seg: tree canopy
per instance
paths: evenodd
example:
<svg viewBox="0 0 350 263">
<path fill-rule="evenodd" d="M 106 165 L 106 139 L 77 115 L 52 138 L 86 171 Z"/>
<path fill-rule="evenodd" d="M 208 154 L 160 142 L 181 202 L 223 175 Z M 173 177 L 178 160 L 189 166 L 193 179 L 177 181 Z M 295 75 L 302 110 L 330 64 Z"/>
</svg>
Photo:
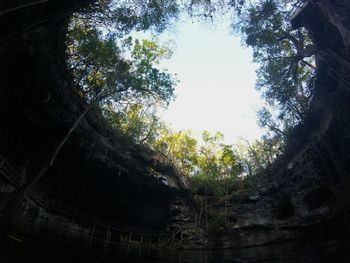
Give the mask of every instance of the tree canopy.
<svg viewBox="0 0 350 263">
<path fill-rule="evenodd" d="M 67 64 L 73 75 L 77 90 L 83 100 L 98 107 L 107 121 L 108 125 L 122 133 L 132 141 L 138 143 L 154 140 L 158 119 L 156 112 L 159 107 L 166 107 L 174 97 L 174 89 L 178 82 L 176 76 L 159 67 L 160 60 L 171 58 L 172 50 L 166 45 L 158 44 L 156 39 L 149 40 L 145 39 L 139 40 L 125 35 L 132 27 L 125 29 L 125 32 L 117 34 L 115 30 L 108 30 L 99 23 L 91 23 L 90 12 L 86 15 L 78 15 L 72 18 L 67 38 L 67 53 L 68 57 Z M 98 15 L 96 19 L 104 19 Z M 107 24 L 109 18 L 107 15 Z"/>
<path fill-rule="evenodd" d="M 244 37 L 245 44 L 253 48 L 253 55 L 254 59 L 260 66 L 257 72 L 257 89 L 261 91 L 263 97 L 269 106 L 263 108 L 259 111 L 260 125 L 266 127 L 275 134 L 284 135 L 290 128 L 303 121 L 308 111 L 314 88 L 314 57 L 316 50 L 307 32 L 303 29 L 293 30 L 289 21 L 292 10 L 292 1 L 282 0 L 258 0 L 260 1 L 245 2 L 241 1 L 241 5 L 236 10 L 237 15 L 233 24 L 234 29 L 240 33 Z"/>
<path fill-rule="evenodd" d="M 99 29 L 95 27 L 91 28 L 82 21 L 74 19 L 72 23 L 70 31 L 67 38 L 68 54 L 68 65 L 72 71 L 78 87 L 82 95 L 87 101 L 91 101 L 101 93 L 103 98 L 103 103 L 109 103 L 122 104 L 129 101 L 138 100 L 154 97 L 168 104 L 173 97 L 173 93 L 177 80 L 169 73 L 156 67 L 159 61 L 170 56 L 171 52 L 166 46 L 159 46 L 156 42 L 149 40 L 132 40 L 131 36 L 118 43 L 114 34 L 105 34 Z"/>
<path fill-rule="evenodd" d="M 73 75 L 80 96 L 90 104 L 96 104 L 111 127 L 118 130 L 135 143 L 146 143 L 169 158 L 182 173 L 194 184 L 215 185 L 232 180 L 244 175 L 250 176 L 258 173 L 270 165 L 280 155 L 288 134 L 298 123 L 302 122 L 307 114 L 314 87 L 314 57 L 316 50 L 305 29 L 292 30 L 289 20 L 294 1 L 284 0 L 231 1 L 219 0 L 159 1 L 155 0 L 147 1 L 134 0 L 122 1 L 100 0 L 80 14 L 76 14 L 72 19 L 67 37 L 67 64 Z M 259 140 L 252 143 L 243 140 L 233 145 L 223 143 L 223 134 L 204 131 L 200 140 L 196 139 L 190 130 L 174 131 L 167 125 L 160 121 L 156 111 L 160 107 L 166 107 L 174 98 L 174 89 L 178 81 L 175 76 L 159 66 L 161 60 L 170 58 L 173 52 L 169 46 L 160 43 L 155 39 L 134 39 L 127 35 L 132 31 L 149 30 L 161 32 L 175 20 L 183 10 L 193 16 L 212 19 L 215 14 L 230 11 L 233 15 L 232 28 L 241 35 L 246 45 L 252 47 L 254 61 L 259 64 L 256 87 L 261 93 L 267 104 L 258 111 L 259 125 L 266 128 L 269 132 Z"/>
</svg>

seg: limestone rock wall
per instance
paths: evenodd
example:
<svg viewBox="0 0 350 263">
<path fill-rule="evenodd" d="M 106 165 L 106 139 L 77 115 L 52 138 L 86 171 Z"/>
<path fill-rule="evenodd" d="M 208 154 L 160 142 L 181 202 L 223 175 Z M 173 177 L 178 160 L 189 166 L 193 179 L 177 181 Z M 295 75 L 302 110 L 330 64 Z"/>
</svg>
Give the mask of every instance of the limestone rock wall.
<svg viewBox="0 0 350 263">
<path fill-rule="evenodd" d="M 215 229 L 200 234 L 201 243 L 198 245 L 210 248 L 253 246 L 272 243 L 286 242 L 291 239 L 300 244 L 316 243 L 322 247 L 332 243 L 332 249 L 339 252 L 340 243 L 346 247 L 350 247 L 349 236 L 350 186 L 349 182 L 350 178 L 350 135 L 350 89 L 348 85 L 350 78 L 350 61 L 349 44 L 350 30 L 349 2 L 345 0 L 341 1 L 324 1 L 310 0 L 305 9 L 300 11 L 297 18 L 299 26 L 303 26 L 309 31 L 318 50 L 316 57 L 317 69 L 317 87 L 311 105 L 311 110 L 304 123 L 297 127 L 291 137 L 284 156 L 257 178 L 251 180 L 251 192 L 244 196 L 238 196 L 234 193 L 229 197 L 230 203 L 228 209 L 229 224 L 225 227 L 217 223 Z M 210 205 L 211 214 L 223 218 L 224 209 L 222 204 L 216 204 L 214 200 Z M 199 235 L 197 230 L 194 236 Z M 192 243 L 190 237 L 188 243 Z"/>
</svg>

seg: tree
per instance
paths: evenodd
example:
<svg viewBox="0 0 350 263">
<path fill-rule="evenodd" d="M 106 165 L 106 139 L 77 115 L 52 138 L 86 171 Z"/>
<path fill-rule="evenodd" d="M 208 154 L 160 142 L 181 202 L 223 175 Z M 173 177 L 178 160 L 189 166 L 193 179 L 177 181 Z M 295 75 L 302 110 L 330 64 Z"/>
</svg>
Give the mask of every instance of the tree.
<svg viewBox="0 0 350 263">
<path fill-rule="evenodd" d="M 97 0 L 81 13 L 75 14 L 75 18 L 83 19 L 88 23 L 90 27 L 95 27 L 105 28 L 116 33 L 119 37 L 128 34 L 133 30 L 139 31 L 152 30 L 156 32 L 161 32 L 170 25 L 172 21 L 178 17 L 180 9 L 178 1 L 166 0 L 151 0 L 147 1 L 139 0 L 123 0 L 119 1 L 111 0 Z"/>
<path fill-rule="evenodd" d="M 312 42 L 307 33 L 304 29 L 292 30 L 289 24 L 289 19 L 291 6 L 290 1 L 262 0 L 252 2 L 242 2 L 236 12 L 238 19 L 234 24 L 234 28 L 245 36 L 245 43 L 253 48 L 253 53 L 254 61 L 261 65 L 257 72 L 258 76 L 257 89 L 261 91 L 263 96 L 270 106 L 275 107 L 279 113 L 279 119 L 287 121 L 289 125 L 294 126 L 305 118 L 309 108 L 309 105 L 314 87 L 314 57 L 316 50 Z M 269 126 L 266 118 L 262 122 L 263 125 Z M 284 129 L 283 125 L 275 128 L 280 130 Z M 260 114 L 261 117 L 266 117 L 266 114 Z M 262 113 L 267 113 L 264 109 Z"/>
<path fill-rule="evenodd" d="M 239 156 L 242 169 L 248 177 L 252 177 L 257 175 L 272 164 L 275 159 L 281 154 L 284 141 L 276 136 L 269 136 L 265 135 L 259 140 L 257 140 L 251 144 L 249 141 L 242 139 L 236 143 L 235 149 L 238 156 Z"/>
<path fill-rule="evenodd" d="M 243 170 L 242 166 L 239 159 L 232 146 L 233 145 L 223 145 L 221 150 L 221 154 L 219 158 L 219 164 L 221 172 L 223 179 L 225 189 L 224 202 L 224 223 L 227 224 L 227 207 L 228 203 L 227 200 L 229 193 L 229 188 L 231 184 L 235 182 L 240 174 L 242 174 Z"/>
<path fill-rule="evenodd" d="M 238 154 L 234 146 L 223 143 L 224 138 L 222 133 L 218 132 L 213 134 L 207 131 L 202 131 L 202 138 L 200 143 L 193 137 L 192 132 L 188 130 L 184 131 L 174 131 L 165 125 L 159 131 L 159 138 L 151 145 L 155 150 L 159 151 L 168 157 L 176 167 L 187 180 L 191 188 L 197 193 L 199 193 L 198 197 L 200 201 L 200 210 L 197 219 L 198 224 L 204 217 L 206 230 L 209 226 L 209 217 L 211 216 L 208 211 L 208 198 L 213 197 L 224 200 L 224 210 L 225 212 L 224 223 L 227 224 L 227 213 L 228 197 L 230 193 L 230 189 L 241 180 L 240 176 L 244 171 L 241 158 Z"/>
<path fill-rule="evenodd" d="M 208 199 L 209 189 L 217 190 L 217 184 L 214 183 L 219 176 L 219 170 L 217 160 L 217 156 L 216 152 L 217 148 L 217 142 L 222 139 L 222 134 L 220 133 L 212 135 L 207 131 L 203 131 L 202 134 L 203 145 L 200 148 L 198 154 L 198 168 L 195 173 L 191 179 L 192 185 L 197 185 L 200 187 L 204 188 L 204 199 L 201 199 L 201 207 L 200 212 L 198 218 L 198 222 L 201 222 L 202 215 L 204 212 L 205 220 L 205 228 L 207 231 L 209 226 L 208 207 Z"/>
<path fill-rule="evenodd" d="M 192 136 L 192 132 L 189 130 L 173 132 L 169 127 L 163 126 L 159 135 L 159 139 L 152 145 L 155 149 L 161 152 L 169 158 L 184 176 L 189 177 L 195 172 L 198 160 L 198 155 L 197 140 Z"/>
<path fill-rule="evenodd" d="M 97 96 L 102 104 L 113 104 L 113 106 L 118 108 L 122 105 L 131 101 L 137 101 L 140 103 L 144 100 L 156 97 L 156 100 L 164 102 L 168 104 L 174 96 L 174 86 L 178 83 L 175 78 L 164 70 L 159 69 L 157 66 L 161 60 L 171 57 L 171 50 L 165 46 L 159 46 L 155 41 L 145 40 L 141 42 L 138 40 L 133 41 L 131 37 L 126 38 L 119 46 L 114 34 L 110 34 L 104 35 L 102 31 L 96 28 L 91 28 L 78 20 L 72 24 L 67 40 L 68 65 L 72 72 L 80 93 L 83 98 L 90 103 L 95 101 Z"/>
<path fill-rule="evenodd" d="M 85 108 L 62 138 L 54 149 L 52 153 L 48 154 L 47 162 L 43 166 L 38 173 L 28 178 L 23 185 L 18 188 L 13 194 L 14 199 L 9 201 L 9 207 L 14 206 L 12 203 L 22 198 L 46 173 L 49 168 L 52 167 L 58 155 L 72 134 L 89 111 L 95 107 L 102 107 L 107 105 L 116 108 L 125 102 L 136 101 L 148 101 L 153 100 L 168 104 L 173 97 L 174 86 L 178 82 L 170 74 L 156 67 L 156 64 L 162 59 L 169 56 L 170 51 L 163 47 L 158 46 L 155 42 L 145 40 L 141 43 L 137 40 L 131 45 L 132 39 L 128 38 L 123 45 L 132 48 L 130 60 L 126 55 L 122 53 L 122 48 L 118 44 L 115 33 L 104 34 L 102 30 L 92 23 L 87 17 L 80 16 L 72 21 L 67 37 L 67 63 L 75 81 L 77 90 L 83 100 L 87 103 Z M 100 1 L 108 6 L 109 1 Z M 94 18 L 89 18 L 93 20 L 97 19 L 98 15 Z M 152 26 L 149 24 L 144 26 L 147 27 Z M 108 24 L 108 15 L 106 20 Z"/>
<path fill-rule="evenodd" d="M 195 176 L 197 176 L 200 181 L 202 181 L 207 193 L 208 188 L 212 188 L 213 191 L 219 194 L 221 189 L 217 187 L 219 185 L 214 182 L 220 179 L 221 173 L 219 163 L 220 151 L 220 147 L 224 138 L 222 133 L 218 132 L 212 135 L 209 131 L 202 131 L 202 140 L 203 142 L 199 150 L 198 157 L 198 170 Z"/>
<path fill-rule="evenodd" d="M 275 136 L 280 136 L 285 137 L 286 133 L 286 125 L 283 125 L 283 119 L 274 117 L 273 114 L 267 107 L 264 106 L 259 109 L 258 113 L 258 123 L 260 127 L 264 127 L 273 132 L 277 135 Z M 281 130 L 281 127 L 283 127 L 283 130 Z"/>
<path fill-rule="evenodd" d="M 112 128 L 118 132 L 122 134 L 125 139 L 133 143 L 142 144 L 152 144 L 152 142 L 156 141 L 158 136 L 158 132 L 161 127 L 162 123 L 159 122 L 159 118 L 156 112 L 157 109 L 155 105 L 148 105 L 135 103 L 131 103 L 126 105 L 124 109 L 117 111 L 110 107 L 106 106 L 102 108 L 102 113 L 104 117 Z"/>
</svg>

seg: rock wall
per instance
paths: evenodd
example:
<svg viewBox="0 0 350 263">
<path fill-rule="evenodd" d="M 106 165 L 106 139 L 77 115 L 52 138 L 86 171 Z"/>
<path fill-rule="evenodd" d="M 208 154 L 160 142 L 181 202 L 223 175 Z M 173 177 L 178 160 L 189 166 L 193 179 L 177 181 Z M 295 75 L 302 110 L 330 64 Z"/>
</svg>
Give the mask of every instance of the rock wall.
<svg viewBox="0 0 350 263">
<path fill-rule="evenodd" d="M 304 246 L 313 243 L 319 244 L 318 250 L 330 249 L 332 254 L 344 252 L 348 247 L 350 151 L 349 66 L 350 61 L 349 44 L 349 1 L 309 1 L 308 8 L 300 12 L 298 24 L 305 26 L 310 32 L 319 51 L 317 55 L 317 89 L 306 122 L 295 130 L 284 157 L 279 160 L 256 181 L 251 184 L 253 190 L 244 197 L 231 196 L 228 210 L 229 226 L 223 226 L 218 220 L 215 227 L 206 232 L 196 219 L 198 212 L 194 201 L 186 195 L 185 186 L 170 164 L 161 156 L 145 147 L 127 144 L 104 125 L 93 111 L 84 119 L 59 156 L 54 166 L 40 184 L 31 202 L 44 196 L 48 203 L 60 203 L 79 215 L 90 214 L 117 222 L 142 226 L 151 229 L 167 229 L 175 233 L 180 246 L 187 249 L 237 247 L 247 247 L 292 240 Z M 6 13 L 0 17 L 0 26 L 5 27 L 0 36 L 0 70 L 3 74 L 0 83 L 0 121 L 5 129 L 0 129 L 0 153 L 25 176 L 33 176 L 47 160 L 48 155 L 86 106 L 74 92 L 72 79 L 65 69 L 64 40 L 67 19 L 81 1 L 57 1 Z M 64 218 L 49 213 L 47 208 L 31 203 L 35 209 L 39 225 L 42 217 L 65 222 Z M 2 177 L 1 192 L 6 193 L 14 188 Z M 224 211 L 213 201 L 211 205 L 211 213 L 217 216 Z"/>
<path fill-rule="evenodd" d="M 60 141 L 87 106 L 76 93 L 71 75 L 66 68 L 65 39 L 68 20 L 73 12 L 85 7 L 93 1 L 74 0 L 70 1 L 53 0 L 35 3 L 23 0 L 1 7 L 0 24 L 2 28 L 0 38 L 0 71 L 2 72 L 0 82 L 0 122 L 3 127 L 0 131 L 0 155 L 14 167 L 26 179 L 33 178 L 48 161 L 50 156 Z M 108 127 L 96 111 L 90 111 L 88 115 L 82 120 L 59 154 L 53 166 L 36 187 L 32 195 L 52 203 L 60 203 L 79 214 L 89 214 L 123 223 L 155 229 L 164 229 L 170 217 L 170 207 L 172 200 L 178 196 L 184 196 L 184 184 L 172 166 L 164 157 L 144 146 L 130 144 Z M 5 177 L 1 175 L 3 195 L 11 190 Z"/>
<path fill-rule="evenodd" d="M 350 88 L 349 84 L 350 76 L 349 13 L 349 1 L 314 1 L 310 0 L 293 20 L 291 24 L 305 27 L 309 32 L 317 48 L 316 62 L 317 66 L 317 86 L 311 105 L 311 110 L 304 123 L 297 127 L 291 137 L 284 156 L 257 178 L 251 180 L 250 186 L 252 190 L 244 196 L 233 193 L 229 196 L 228 215 L 229 223 L 226 227 L 222 224 L 215 222 L 215 218 L 224 218 L 223 204 L 216 200 L 211 201 L 209 211 L 212 215 L 213 229 L 204 232 L 196 231 L 183 242 L 193 249 L 193 238 L 201 241 L 196 243 L 198 248 L 252 247 L 267 244 L 276 244 L 290 240 L 300 247 L 308 247 L 317 244 L 321 256 L 323 251 L 343 256 L 350 246 L 349 233 L 350 190 L 349 186 L 350 174 L 350 135 Z"/>
</svg>

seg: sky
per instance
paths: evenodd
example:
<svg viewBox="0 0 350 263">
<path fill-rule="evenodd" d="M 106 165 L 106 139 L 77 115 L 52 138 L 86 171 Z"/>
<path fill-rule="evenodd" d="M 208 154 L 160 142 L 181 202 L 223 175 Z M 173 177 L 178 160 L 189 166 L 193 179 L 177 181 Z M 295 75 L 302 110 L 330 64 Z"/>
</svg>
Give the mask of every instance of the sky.
<svg viewBox="0 0 350 263">
<path fill-rule="evenodd" d="M 188 18 L 183 18 L 173 30 L 165 32 L 159 37 L 159 41 L 175 40 L 176 46 L 173 56 L 168 60 L 163 62 L 161 66 L 165 67 L 172 73 L 176 73 L 180 82 L 176 89 L 176 100 L 171 103 L 166 111 L 161 113 L 161 119 L 169 123 L 176 130 L 190 129 L 194 131 L 194 135 L 198 137 L 204 129 L 213 132 L 220 131 L 224 133 L 226 143 L 234 143 L 242 137 L 252 142 L 263 134 L 257 124 L 256 111 L 263 103 L 259 94 L 255 89 L 256 73 L 257 65 L 252 62 L 252 50 L 243 46 L 239 37 L 230 33 L 229 22 L 227 18 L 217 26 L 206 26 L 199 22 L 195 22 Z"/>
</svg>

